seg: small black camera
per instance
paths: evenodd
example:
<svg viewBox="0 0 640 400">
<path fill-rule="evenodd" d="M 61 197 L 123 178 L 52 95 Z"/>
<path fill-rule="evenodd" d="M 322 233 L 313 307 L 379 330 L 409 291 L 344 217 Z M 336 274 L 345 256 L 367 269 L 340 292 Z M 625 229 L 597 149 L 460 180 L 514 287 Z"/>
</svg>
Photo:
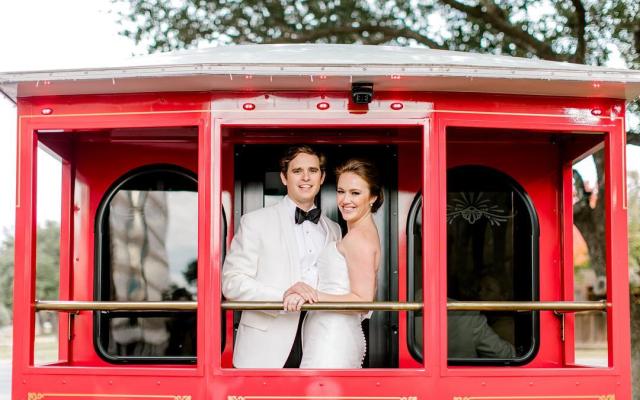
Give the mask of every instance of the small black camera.
<svg viewBox="0 0 640 400">
<path fill-rule="evenodd" d="M 352 83 L 352 99 L 355 104 L 368 104 L 372 102 L 373 96 L 373 83 Z"/>
</svg>

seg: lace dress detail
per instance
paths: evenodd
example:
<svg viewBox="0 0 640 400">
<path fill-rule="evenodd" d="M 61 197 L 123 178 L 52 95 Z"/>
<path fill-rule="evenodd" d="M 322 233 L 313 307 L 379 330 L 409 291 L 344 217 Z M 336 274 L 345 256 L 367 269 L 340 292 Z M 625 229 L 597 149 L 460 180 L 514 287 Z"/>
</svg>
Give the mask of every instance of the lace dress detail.
<svg viewBox="0 0 640 400">
<path fill-rule="evenodd" d="M 303 354 L 300 368 L 361 368 L 366 352 L 366 341 L 361 325 L 362 313 L 353 312 L 313 311 L 307 313 L 302 332 Z M 350 287 L 348 271 L 345 259 L 337 249 L 336 242 L 332 242 L 327 245 L 318 258 L 318 290 L 326 293 L 339 295 L 350 293 Z"/>
</svg>

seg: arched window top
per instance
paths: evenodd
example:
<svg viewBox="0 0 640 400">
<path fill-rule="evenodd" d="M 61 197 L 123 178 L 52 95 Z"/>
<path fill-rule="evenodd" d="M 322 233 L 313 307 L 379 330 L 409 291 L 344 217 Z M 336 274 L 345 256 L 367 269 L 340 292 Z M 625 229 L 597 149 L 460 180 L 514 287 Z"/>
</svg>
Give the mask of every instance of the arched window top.
<svg viewBox="0 0 640 400">
<path fill-rule="evenodd" d="M 99 209 L 99 213 L 119 190 L 157 191 L 165 191 L 163 192 L 178 191 L 197 192 L 197 179 L 195 174 L 189 170 L 179 166 L 168 164 L 155 164 L 137 168 L 126 173 L 116 181 L 106 193 Z"/>
<path fill-rule="evenodd" d="M 536 211 L 530 198 L 522 186 L 507 174 L 489 167 L 477 165 L 466 165 L 450 168 L 447 172 L 447 220 L 449 224 L 459 218 L 463 219 L 470 224 L 484 221 L 493 226 L 499 226 L 511 219 L 516 217 L 515 212 L 520 212 L 524 218 L 519 225 L 519 229 L 528 229 L 530 234 L 537 236 L 539 232 L 539 225 Z M 515 201 L 522 209 L 521 211 L 505 209 L 506 205 L 498 200 L 498 196 L 513 196 Z"/>
<path fill-rule="evenodd" d="M 482 301 L 526 301 L 538 299 L 538 242 L 539 228 L 537 214 L 531 200 L 521 185 L 508 175 L 492 168 L 476 165 L 466 165 L 449 169 L 447 173 L 447 206 L 446 215 L 447 237 L 447 298 L 451 300 Z M 511 365 L 527 363 L 536 355 L 539 340 L 538 313 L 466 313 L 449 312 L 447 317 L 449 363 L 453 365 Z M 423 297 L 422 279 L 423 260 L 422 241 L 422 196 L 419 192 L 414 200 L 409 214 L 407 230 L 408 280 L 408 293 L 410 300 L 421 301 Z M 422 360 L 422 315 L 410 314 L 408 321 L 408 341 L 412 355 L 418 360 Z M 468 337 L 468 331 L 490 332 L 483 346 L 478 346 L 480 339 Z M 471 329 L 471 321 L 483 324 L 487 329 Z"/>
<path fill-rule="evenodd" d="M 130 171 L 117 180 L 104 195 L 96 216 L 96 263 L 95 296 L 99 301 L 195 301 L 197 297 L 197 252 L 198 200 L 196 176 L 189 170 L 173 165 L 160 164 L 147 166 Z M 163 312 L 159 313 L 137 312 L 104 312 L 95 315 L 96 351 L 106 360 L 112 362 L 195 362 L 196 340 L 196 312 Z"/>
</svg>

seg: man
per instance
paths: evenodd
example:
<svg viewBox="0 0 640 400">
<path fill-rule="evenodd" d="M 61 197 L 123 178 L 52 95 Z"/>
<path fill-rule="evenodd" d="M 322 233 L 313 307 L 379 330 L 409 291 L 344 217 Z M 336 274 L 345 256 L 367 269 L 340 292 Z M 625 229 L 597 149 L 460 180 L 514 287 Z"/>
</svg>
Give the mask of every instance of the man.
<svg viewBox="0 0 640 400">
<path fill-rule="evenodd" d="M 297 146 L 289 149 L 280 162 L 280 177 L 287 190 L 287 196 L 278 204 L 248 213 L 242 217 L 239 230 L 235 235 L 223 266 L 222 279 L 222 292 L 227 299 L 235 301 L 280 301 L 291 292 L 299 293 L 308 302 L 317 301 L 315 290 L 317 279 L 316 260 L 320 252 L 328 242 L 339 240 L 342 235 L 339 226 L 324 216 L 315 206 L 314 201 L 325 178 L 325 157 L 308 146 Z M 276 311 L 243 311 L 234 346 L 233 364 L 237 368 L 298 368 L 301 359 L 300 324 L 300 312 L 288 313 Z"/>
<path fill-rule="evenodd" d="M 487 318 L 481 313 L 474 311 L 456 311 L 454 312 L 448 312 L 447 319 L 448 347 L 448 357 L 468 359 L 477 358 L 491 358 L 510 359 L 516 357 L 516 352 L 514 346 L 509 342 L 503 339 L 491 328 L 487 322 Z"/>
</svg>

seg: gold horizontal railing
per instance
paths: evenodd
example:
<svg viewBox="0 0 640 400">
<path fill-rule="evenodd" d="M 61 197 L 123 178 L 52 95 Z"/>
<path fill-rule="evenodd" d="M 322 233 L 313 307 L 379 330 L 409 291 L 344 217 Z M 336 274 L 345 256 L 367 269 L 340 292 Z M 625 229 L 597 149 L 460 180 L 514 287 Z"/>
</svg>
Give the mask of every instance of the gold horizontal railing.
<svg viewBox="0 0 640 400">
<path fill-rule="evenodd" d="M 338 311 L 420 311 L 423 307 L 422 303 L 379 302 L 319 302 L 312 304 L 302 304 L 302 310 L 315 310 Z M 282 310 L 284 305 L 280 302 L 237 302 L 227 301 L 222 303 L 221 307 L 226 310 Z"/>
<path fill-rule="evenodd" d="M 35 307 L 36 311 L 64 311 L 68 312 L 85 311 L 193 311 L 197 310 L 197 302 L 193 301 L 158 301 L 128 302 L 106 301 L 50 301 L 35 301 Z"/>
<path fill-rule="evenodd" d="M 604 301 L 557 301 L 553 302 L 537 301 L 449 301 L 447 304 L 447 311 L 514 311 L 518 312 L 537 311 L 577 312 L 590 311 L 606 311 L 610 304 Z"/>
<path fill-rule="evenodd" d="M 447 310 L 452 311 L 514 311 L 518 312 L 539 311 L 572 312 L 597 311 L 606 311 L 610 304 L 604 301 L 559 301 L 555 302 L 533 301 L 447 301 Z M 36 301 L 34 306 L 36 311 L 55 311 L 68 312 L 91 311 L 197 311 L 197 302 L 191 301 L 139 302 L 87 301 Z M 303 304 L 302 310 L 357 311 L 421 311 L 424 303 L 410 302 L 320 302 L 313 304 Z M 220 307 L 224 310 L 282 310 L 284 305 L 280 302 L 245 302 L 223 301 Z"/>
</svg>

